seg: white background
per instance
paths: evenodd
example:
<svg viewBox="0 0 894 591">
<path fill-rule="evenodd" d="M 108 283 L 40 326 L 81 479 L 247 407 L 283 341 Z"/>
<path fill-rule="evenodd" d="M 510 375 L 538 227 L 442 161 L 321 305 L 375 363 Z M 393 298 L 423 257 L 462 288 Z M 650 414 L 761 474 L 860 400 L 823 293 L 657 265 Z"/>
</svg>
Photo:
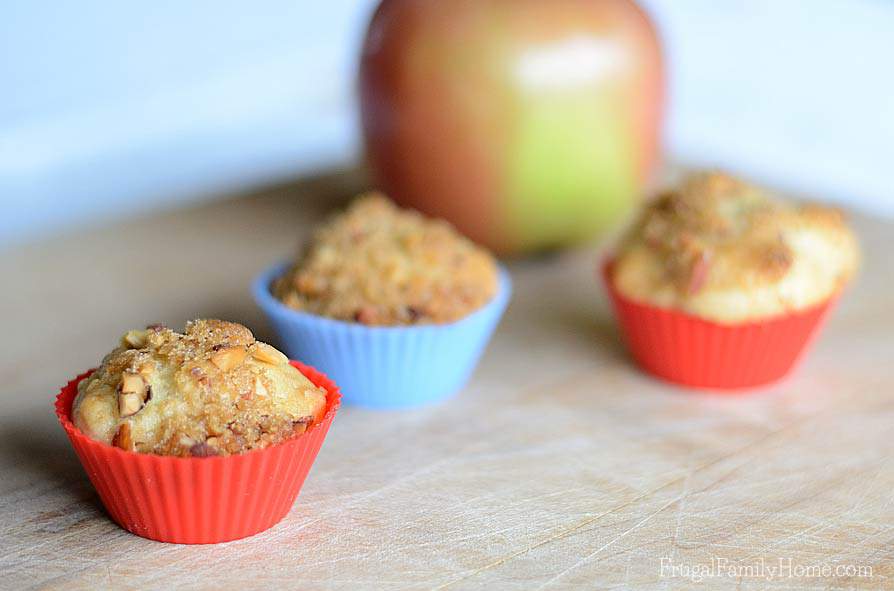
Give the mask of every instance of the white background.
<svg viewBox="0 0 894 591">
<path fill-rule="evenodd" d="M 41 0 L 0 6 L 0 243 L 42 235 L 55 229 L 166 206 L 350 162 L 359 155 L 353 89 L 356 55 L 374 0 L 277 0 L 252 3 L 162 0 L 137 4 L 96 0 L 62 3 Z M 721 165 L 784 187 L 804 191 L 888 215 L 894 214 L 890 177 L 894 162 L 894 2 L 879 0 L 643 0 L 658 23 L 668 55 L 671 86 L 667 149 L 675 158 L 698 164 Z"/>
</svg>

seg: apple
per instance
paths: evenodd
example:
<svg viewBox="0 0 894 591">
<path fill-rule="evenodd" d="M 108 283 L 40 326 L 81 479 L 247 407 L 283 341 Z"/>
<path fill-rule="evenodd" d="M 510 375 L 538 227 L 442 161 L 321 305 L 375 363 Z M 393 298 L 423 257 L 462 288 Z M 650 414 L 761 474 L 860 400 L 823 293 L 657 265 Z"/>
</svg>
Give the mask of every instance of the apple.
<svg viewBox="0 0 894 591">
<path fill-rule="evenodd" d="M 373 16 L 364 42 L 359 75 L 361 117 L 368 162 L 377 184 L 397 202 L 449 220 L 471 238 L 505 255 L 559 246 L 592 236 L 609 227 L 637 201 L 657 164 L 664 99 L 664 71 L 657 34 L 647 15 L 631 0 L 383 0 Z"/>
</svg>

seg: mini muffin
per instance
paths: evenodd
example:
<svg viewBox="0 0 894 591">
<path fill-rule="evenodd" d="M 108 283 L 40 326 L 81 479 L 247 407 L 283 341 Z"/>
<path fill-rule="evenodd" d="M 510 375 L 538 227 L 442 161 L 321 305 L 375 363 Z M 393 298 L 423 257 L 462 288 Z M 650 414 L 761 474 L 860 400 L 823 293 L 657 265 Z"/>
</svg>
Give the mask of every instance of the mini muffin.
<svg viewBox="0 0 894 591">
<path fill-rule="evenodd" d="M 373 326 L 389 326 L 450 323 L 465 317 L 491 300 L 497 290 L 498 275 L 496 262 L 490 254 L 459 234 L 445 221 L 425 218 L 416 211 L 400 209 L 378 192 L 359 197 L 345 212 L 322 227 L 304 254 L 274 285 L 274 295 L 290 308 L 330 318 Z"/>
<path fill-rule="evenodd" d="M 105 358 L 100 368 L 79 375 L 60 390 L 55 403 L 56 415 L 110 517 L 124 529 L 142 537 L 165 542 L 196 544 L 216 543 L 243 538 L 270 528 L 288 513 L 308 475 L 340 405 L 340 387 L 316 369 L 296 361 L 286 361 L 280 352 L 255 340 L 245 326 L 216 320 L 190 321 L 183 335 L 159 326 L 126 332 L 120 345 Z"/>
<path fill-rule="evenodd" d="M 326 405 L 326 390 L 316 386 L 287 360 L 286 356 L 271 346 L 255 340 L 250 330 L 239 324 L 217 320 L 196 320 L 188 323 L 182 334 L 161 326 L 127 332 L 118 347 L 106 356 L 98 369 L 80 383 L 72 411 L 74 425 L 91 438 L 127 450 L 141 453 L 183 457 L 239 454 L 278 443 L 304 431 L 322 418 Z"/>
<path fill-rule="evenodd" d="M 793 204 L 776 200 L 760 189 L 725 174 L 711 173 L 692 176 L 679 188 L 666 192 L 648 204 L 619 249 L 614 260 L 612 280 L 616 289 L 627 298 L 660 307 L 676 309 L 717 323 L 732 324 L 753 321 L 806 309 L 829 299 L 849 281 L 857 268 L 859 256 L 857 242 L 839 210 L 815 204 Z"/>
<path fill-rule="evenodd" d="M 377 409 L 409 407 L 441 400 L 456 393 L 467 383 L 511 297 L 511 279 L 489 253 L 457 233 L 448 223 L 397 207 L 378 192 L 359 197 L 347 210 L 322 226 L 296 262 L 276 265 L 263 272 L 253 283 L 254 297 L 280 336 L 285 352 L 326 372 L 340 385 L 346 402 Z"/>
<path fill-rule="evenodd" d="M 682 385 L 723 390 L 753 387 L 774 382 L 787 374 L 803 355 L 832 305 L 858 266 L 859 248 L 840 211 L 819 205 L 786 203 L 772 198 L 762 190 L 722 173 L 696 174 L 677 188 L 661 195 L 647 205 L 603 271 L 609 294 L 629 349 L 641 368 L 659 377 Z"/>
</svg>

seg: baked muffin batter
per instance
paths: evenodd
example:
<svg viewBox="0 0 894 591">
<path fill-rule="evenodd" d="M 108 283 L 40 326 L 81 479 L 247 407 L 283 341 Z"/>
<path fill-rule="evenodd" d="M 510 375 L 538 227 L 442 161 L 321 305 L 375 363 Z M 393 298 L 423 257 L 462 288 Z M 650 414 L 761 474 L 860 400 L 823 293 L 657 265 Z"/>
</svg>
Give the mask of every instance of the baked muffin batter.
<svg viewBox="0 0 894 591">
<path fill-rule="evenodd" d="M 617 290 L 631 299 L 662 307 L 679 309 L 719 323 L 739 323 L 794 311 L 820 303 L 839 291 L 855 272 L 859 257 L 858 245 L 841 212 L 833 208 L 812 204 L 789 204 L 774 200 L 758 188 L 721 173 L 694 175 L 679 188 L 662 194 L 648 205 L 623 242 L 615 258 L 612 279 Z"/>
<path fill-rule="evenodd" d="M 255 340 L 250 330 L 239 324 L 217 320 L 196 320 L 188 323 L 183 335 L 161 326 L 152 326 L 145 330 L 131 330 L 123 336 L 120 346 L 107 355 L 98 369 L 79 384 L 72 414 L 75 426 L 90 437 L 129 451 L 176 456 L 201 456 L 237 454 L 274 444 L 303 431 L 323 417 L 327 392 L 315 386 L 299 371 L 288 363 L 286 356 L 271 346 Z"/>
<path fill-rule="evenodd" d="M 497 265 L 490 254 L 459 234 L 446 221 L 427 219 L 416 211 L 399 209 L 381 194 L 373 193 L 358 198 L 343 214 L 333 219 L 319 230 L 303 257 L 273 286 L 274 295 L 291 308 L 327 317 L 370 325 L 407 325 L 429 323 L 449 323 L 460 319 L 486 304 L 495 294 L 498 281 Z"/>
</svg>

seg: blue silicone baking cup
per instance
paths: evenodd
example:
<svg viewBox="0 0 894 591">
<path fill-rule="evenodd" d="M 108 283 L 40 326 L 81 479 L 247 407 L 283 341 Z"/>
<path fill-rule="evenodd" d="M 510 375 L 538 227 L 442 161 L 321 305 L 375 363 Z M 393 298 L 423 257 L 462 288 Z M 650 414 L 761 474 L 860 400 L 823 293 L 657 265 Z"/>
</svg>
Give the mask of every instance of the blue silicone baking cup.
<svg viewBox="0 0 894 591">
<path fill-rule="evenodd" d="M 317 368 L 339 384 L 345 403 L 376 409 L 387 409 L 416 406 L 448 398 L 464 387 L 474 370 L 510 299 L 512 286 L 508 272 L 500 266 L 498 291 L 489 303 L 461 320 L 447 324 L 389 327 L 369 326 L 322 317 L 288 308 L 271 294 L 270 285 L 289 268 L 287 263 L 280 263 L 262 273 L 253 283 L 253 296 L 280 337 L 281 344 L 288 356 Z"/>
</svg>

